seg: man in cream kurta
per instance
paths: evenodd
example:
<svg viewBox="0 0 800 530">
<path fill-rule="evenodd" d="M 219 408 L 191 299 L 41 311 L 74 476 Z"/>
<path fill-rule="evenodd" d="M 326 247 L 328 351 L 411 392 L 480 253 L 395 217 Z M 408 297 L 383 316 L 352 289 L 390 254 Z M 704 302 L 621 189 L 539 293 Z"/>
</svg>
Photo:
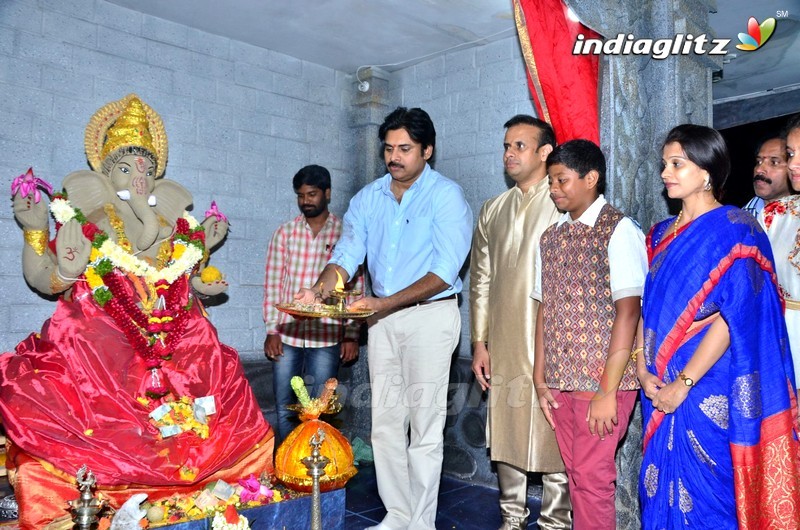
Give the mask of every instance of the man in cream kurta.
<svg viewBox="0 0 800 530">
<path fill-rule="evenodd" d="M 538 302 L 529 297 L 535 274 L 535 258 L 541 233 L 558 219 L 559 214 L 550 198 L 545 162 L 555 143 L 552 127 L 531 116 L 517 115 L 505 124 L 504 165 L 506 173 L 517 185 L 483 204 L 473 239 L 471 258 L 470 287 L 471 340 L 474 348 L 473 370 L 479 383 L 489 394 L 487 431 L 491 460 L 496 462 L 500 489 L 500 504 L 504 522 L 501 530 L 523 529 L 527 527 L 527 472 L 543 473 L 543 498 L 538 527 L 545 530 L 572 528 L 566 476 L 554 434 L 539 408 L 532 382 L 535 316 Z"/>
</svg>

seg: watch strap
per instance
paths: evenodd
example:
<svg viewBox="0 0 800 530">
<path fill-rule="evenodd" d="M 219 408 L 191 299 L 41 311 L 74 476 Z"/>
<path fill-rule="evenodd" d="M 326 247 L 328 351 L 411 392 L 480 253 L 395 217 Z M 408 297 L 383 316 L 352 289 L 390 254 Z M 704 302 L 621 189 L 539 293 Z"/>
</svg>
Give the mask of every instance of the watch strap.
<svg viewBox="0 0 800 530">
<path fill-rule="evenodd" d="M 678 375 L 678 376 L 684 383 L 687 387 L 692 387 L 695 385 L 695 381 L 691 378 L 686 375 L 683 371 L 680 371 Z"/>
</svg>

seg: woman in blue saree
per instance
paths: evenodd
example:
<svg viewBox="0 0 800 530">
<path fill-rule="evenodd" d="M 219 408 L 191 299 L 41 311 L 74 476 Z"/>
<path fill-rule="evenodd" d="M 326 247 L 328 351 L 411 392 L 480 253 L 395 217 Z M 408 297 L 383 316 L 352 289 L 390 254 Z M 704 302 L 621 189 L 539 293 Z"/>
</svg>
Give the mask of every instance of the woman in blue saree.
<svg viewBox="0 0 800 530">
<path fill-rule="evenodd" d="M 643 353 L 636 365 L 643 392 L 644 454 L 640 476 L 643 528 L 660 530 L 685 527 L 723 529 L 800 528 L 800 491 L 798 487 L 798 442 L 794 430 L 796 409 L 793 370 L 769 241 L 753 217 L 739 209 L 721 205 L 717 200 L 730 168 L 725 142 L 716 130 L 696 125 L 680 125 L 671 131 L 664 142 L 662 178 L 669 198 L 682 200 L 682 213 L 653 226 L 647 239 L 650 268 L 643 295 Z"/>
</svg>

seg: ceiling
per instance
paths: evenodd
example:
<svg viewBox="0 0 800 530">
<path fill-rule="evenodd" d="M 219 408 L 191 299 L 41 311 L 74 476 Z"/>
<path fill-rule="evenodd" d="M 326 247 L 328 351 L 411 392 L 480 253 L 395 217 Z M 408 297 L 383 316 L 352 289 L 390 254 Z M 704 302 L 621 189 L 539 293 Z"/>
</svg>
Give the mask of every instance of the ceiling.
<svg viewBox="0 0 800 530">
<path fill-rule="evenodd" d="M 753 94 L 764 93 L 793 86 L 800 88 L 800 0 L 761 0 L 757 3 L 749 0 L 718 0 L 718 12 L 710 14 L 710 23 L 718 37 L 728 38 L 732 39 L 723 65 L 722 80 L 716 83 L 713 88 L 715 101 Z M 734 47 L 740 42 L 737 37 L 738 33 L 747 31 L 747 21 L 752 16 L 761 22 L 770 17 L 776 18 L 776 28 L 770 39 L 760 48 L 753 51 L 740 51 Z M 788 13 L 788 17 L 778 16 L 779 11 Z"/>
<path fill-rule="evenodd" d="M 136 0 L 108 0 L 115 4 L 211 33 L 224 36 L 353 74 L 359 66 L 383 66 L 388 70 L 404 67 L 452 48 L 481 44 L 516 34 L 510 0 L 291 0 Z M 757 5 L 751 0 L 717 0 L 718 10 L 709 17 L 716 36 L 732 39 L 720 81 L 714 84 L 714 100 L 740 97 L 800 85 L 800 0 L 760 0 Z M 760 49 L 750 52 L 736 51 L 737 34 L 745 31 L 750 15 L 761 21 L 771 16 L 778 19 L 773 37 Z M 777 17 L 779 11 L 788 13 L 789 18 Z"/>
<path fill-rule="evenodd" d="M 224 36 L 346 72 L 354 72 L 360 66 L 400 63 L 472 41 L 507 37 L 516 33 L 510 0 L 189 0 L 108 0 L 115 4 L 212 33 Z"/>
</svg>

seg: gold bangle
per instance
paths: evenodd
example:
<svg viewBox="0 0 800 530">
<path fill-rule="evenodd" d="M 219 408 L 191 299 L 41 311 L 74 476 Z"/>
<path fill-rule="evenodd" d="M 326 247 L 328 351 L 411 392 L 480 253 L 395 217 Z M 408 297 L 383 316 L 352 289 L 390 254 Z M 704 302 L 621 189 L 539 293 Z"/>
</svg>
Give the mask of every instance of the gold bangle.
<svg viewBox="0 0 800 530">
<path fill-rule="evenodd" d="M 644 348 L 642 347 L 638 347 L 631 351 L 630 357 L 633 362 L 636 362 L 638 358 L 639 353 L 643 352 Z"/>
<path fill-rule="evenodd" d="M 39 256 L 43 255 L 47 247 L 49 235 L 49 231 L 45 229 L 46 230 L 23 230 L 23 233 L 25 241 Z"/>
<path fill-rule="evenodd" d="M 50 277 L 50 284 L 51 290 L 53 294 L 61 293 L 71 287 L 72 283 L 66 283 L 62 278 L 60 274 L 57 270 L 52 270 Z"/>
</svg>

